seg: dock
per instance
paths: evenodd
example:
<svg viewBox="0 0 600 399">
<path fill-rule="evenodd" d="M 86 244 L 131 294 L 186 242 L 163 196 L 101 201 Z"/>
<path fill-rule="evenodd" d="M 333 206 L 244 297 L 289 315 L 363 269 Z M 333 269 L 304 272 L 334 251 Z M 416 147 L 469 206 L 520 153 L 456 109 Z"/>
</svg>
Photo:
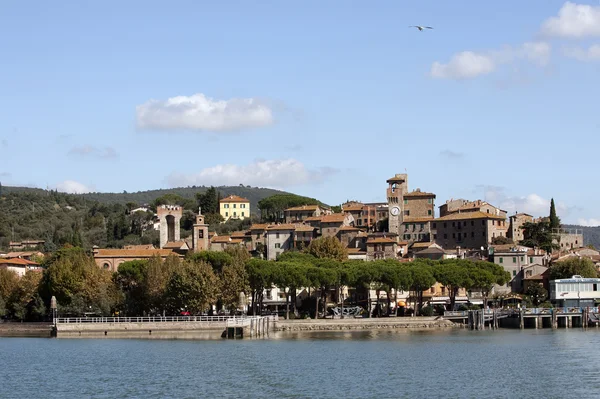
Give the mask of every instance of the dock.
<svg viewBox="0 0 600 399">
<path fill-rule="evenodd" d="M 487 328 L 495 329 L 500 328 L 517 328 L 521 329 L 530 328 L 583 328 L 594 327 L 598 328 L 600 323 L 600 313 L 598 307 L 588 307 L 584 308 L 576 307 L 568 308 L 532 308 L 510 309 L 494 309 L 445 312 L 444 319 L 456 322 L 461 323 L 470 330 L 483 330 Z"/>
</svg>

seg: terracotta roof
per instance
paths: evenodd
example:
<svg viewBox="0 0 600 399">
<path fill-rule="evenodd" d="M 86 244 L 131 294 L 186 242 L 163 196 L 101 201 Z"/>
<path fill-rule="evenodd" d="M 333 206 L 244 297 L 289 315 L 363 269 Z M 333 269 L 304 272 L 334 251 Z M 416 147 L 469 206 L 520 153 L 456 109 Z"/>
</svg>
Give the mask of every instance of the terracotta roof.
<svg viewBox="0 0 600 399">
<path fill-rule="evenodd" d="M 311 216 L 313 217 L 309 217 L 304 220 L 305 222 L 312 221 L 321 221 L 321 220 L 323 216 Z"/>
<path fill-rule="evenodd" d="M 409 244 L 409 242 L 407 241 L 398 241 L 398 243 L 397 241 L 398 245 L 403 246 L 405 246 Z"/>
<path fill-rule="evenodd" d="M 216 232 L 209 232 L 208 235 L 209 238 L 211 238 L 218 235 L 217 234 Z"/>
<path fill-rule="evenodd" d="M 356 227 L 350 226 L 343 226 L 338 230 L 341 231 L 360 231 L 360 229 Z"/>
<path fill-rule="evenodd" d="M 224 198 L 219 201 L 222 203 L 229 203 L 233 202 L 237 203 L 244 202 L 242 203 L 247 203 L 251 202 L 249 200 L 239 196 L 235 195 L 231 195 L 229 196 Z"/>
<path fill-rule="evenodd" d="M 115 249 L 98 249 L 94 257 L 125 257 L 132 257 L 149 258 L 158 255 L 164 257 L 175 254 L 171 249 L 157 249 L 137 250 Z"/>
<path fill-rule="evenodd" d="M 367 244 L 387 244 L 392 243 L 396 244 L 397 243 L 395 240 L 385 237 L 381 237 L 377 238 L 371 238 L 367 240 Z"/>
<path fill-rule="evenodd" d="M 363 205 L 348 205 L 350 206 L 343 207 L 342 210 L 343 212 L 358 211 L 362 211 L 362 210 L 367 207 Z"/>
<path fill-rule="evenodd" d="M 393 177 L 387 180 L 386 182 L 390 183 L 393 182 L 403 182 L 407 180 L 407 176 L 404 174 L 400 174 L 402 175 L 396 175 Z"/>
<path fill-rule="evenodd" d="M 293 207 L 285 209 L 285 211 L 315 211 L 319 208 L 321 208 L 317 205 L 305 205 L 301 206 Z"/>
<path fill-rule="evenodd" d="M 416 242 L 412 244 L 411 248 L 416 248 L 414 249 L 423 248 L 427 248 L 433 244 L 430 242 Z"/>
<path fill-rule="evenodd" d="M 365 251 L 360 248 L 356 248 L 348 247 L 347 250 L 348 254 L 363 254 L 367 252 Z"/>
<path fill-rule="evenodd" d="M 403 220 L 403 224 L 406 223 L 423 223 L 432 221 L 434 218 L 433 216 L 429 216 L 427 217 L 405 217 Z"/>
<path fill-rule="evenodd" d="M 164 245 L 163 249 L 179 249 L 185 245 L 188 245 L 183 241 L 179 241 L 175 242 L 168 242 Z"/>
<path fill-rule="evenodd" d="M 334 213 L 334 214 L 322 216 L 321 219 L 321 223 L 341 223 L 345 221 L 346 215 L 339 213 Z"/>
<path fill-rule="evenodd" d="M 313 232 L 316 228 L 312 226 L 306 225 L 297 225 L 295 230 L 301 232 Z"/>
<path fill-rule="evenodd" d="M 254 224 L 250 226 L 250 230 L 266 230 L 269 226 L 269 224 Z"/>
<path fill-rule="evenodd" d="M 238 244 L 243 243 L 243 239 L 235 238 L 237 239 L 232 239 L 230 242 L 233 244 Z"/>
<path fill-rule="evenodd" d="M 231 237 L 227 235 L 223 235 L 225 236 L 215 236 L 211 239 L 211 243 L 227 243 L 231 241 Z"/>
<path fill-rule="evenodd" d="M 478 211 L 474 211 L 470 212 L 460 212 L 449 214 L 445 216 L 432 220 L 435 221 L 446 221 L 458 220 L 481 219 L 486 219 L 505 220 L 505 217 L 486 213 Z"/>
<path fill-rule="evenodd" d="M 5 265 L 26 266 L 35 266 L 39 265 L 38 263 L 26 260 L 26 259 L 15 258 L 7 259 L 2 258 L 1 260 L 0 258 L 0 265 Z"/>
<path fill-rule="evenodd" d="M 284 230 L 295 230 L 296 226 L 295 224 L 280 224 L 276 225 L 270 225 L 267 230 L 269 231 Z"/>
<path fill-rule="evenodd" d="M 511 215 L 510 218 L 521 216 L 527 216 L 532 218 L 533 216 L 526 213 L 516 213 L 518 214 Z"/>
<path fill-rule="evenodd" d="M 368 233 L 363 231 L 359 231 L 358 235 L 356 236 L 359 237 L 368 237 Z"/>
<path fill-rule="evenodd" d="M 229 235 L 233 238 L 244 238 L 248 236 L 249 231 L 235 231 L 237 232 L 233 232 Z"/>
<path fill-rule="evenodd" d="M 542 256 L 546 254 L 546 251 L 542 250 L 543 249 L 538 249 L 538 254 L 536 255 L 535 253 L 535 249 L 528 249 L 527 254 L 529 256 L 538 256 Z"/>
<path fill-rule="evenodd" d="M 40 255 L 43 256 L 43 253 L 42 253 L 38 251 L 25 251 L 23 252 L 10 252 L 6 254 L 6 257 L 13 258 L 20 257 L 24 257 L 36 255 Z"/>
<path fill-rule="evenodd" d="M 411 192 L 407 193 L 404 194 L 404 197 L 436 197 L 435 193 L 423 192 L 418 189 Z"/>
<path fill-rule="evenodd" d="M 156 249 L 153 244 L 146 244 L 144 245 L 125 245 L 123 249 L 133 250 L 148 249 Z"/>
</svg>

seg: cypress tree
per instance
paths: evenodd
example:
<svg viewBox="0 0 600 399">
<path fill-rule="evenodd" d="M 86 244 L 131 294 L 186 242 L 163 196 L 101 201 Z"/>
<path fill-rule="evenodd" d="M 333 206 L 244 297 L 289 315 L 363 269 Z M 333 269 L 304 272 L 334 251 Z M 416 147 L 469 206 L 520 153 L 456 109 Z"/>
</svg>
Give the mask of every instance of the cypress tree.
<svg viewBox="0 0 600 399">
<path fill-rule="evenodd" d="M 553 197 L 551 200 L 550 209 L 550 213 L 549 217 L 550 221 L 550 227 L 551 229 L 560 228 L 560 220 L 556 213 L 555 203 Z"/>
</svg>

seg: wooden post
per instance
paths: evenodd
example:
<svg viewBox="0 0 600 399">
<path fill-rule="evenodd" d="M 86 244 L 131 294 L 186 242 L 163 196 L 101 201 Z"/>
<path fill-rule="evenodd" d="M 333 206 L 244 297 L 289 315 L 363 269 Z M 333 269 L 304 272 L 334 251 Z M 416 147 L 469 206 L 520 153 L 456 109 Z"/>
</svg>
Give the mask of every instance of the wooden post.
<svg viewBox="0 0 600 399">
<path fill-rule="evenodd" d="M 557 324 L 557 314 L 555 309 L 551 309 L 551 327 L 552 329 L 556 329 L 558 327 Z"/>
<path fill-rule="evenodd" d="M 523 309 L 520 309 L 519 311 L 520 325 L 520 329 L 524 329 L 524 314 Z"/>
</svg>

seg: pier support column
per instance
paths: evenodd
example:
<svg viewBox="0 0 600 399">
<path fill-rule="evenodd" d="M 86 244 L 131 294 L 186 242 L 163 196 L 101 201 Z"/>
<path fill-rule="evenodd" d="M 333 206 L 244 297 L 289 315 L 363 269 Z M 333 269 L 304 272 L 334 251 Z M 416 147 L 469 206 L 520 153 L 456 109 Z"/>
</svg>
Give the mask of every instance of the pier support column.
<svg viewBox="0 0 600 399">
<path fill-rule="evenodd" d="M 566 328 L 572 328 L 572 316 L 566 316 L 566 324 L 565 322 Z"/>
<path fill-rule="evenodd" d="M 539 328 L 539 318 L 537 317 L 532 318 L 534 319 L 534 328 L 537 329 Z"/>
<path fill-rule="evenodd" d="M 522 309 L 519 312 L 519 317 L 520 329 L 524 329 L 524 313 Z"/>
<path fill-rule="evenodd" d="M 555 310 L 552 310 L 551 321 L 551 328 L 553 329 L 557 329 L 558 325 L 557 319 L 557 315 Z"/>
</svg>

